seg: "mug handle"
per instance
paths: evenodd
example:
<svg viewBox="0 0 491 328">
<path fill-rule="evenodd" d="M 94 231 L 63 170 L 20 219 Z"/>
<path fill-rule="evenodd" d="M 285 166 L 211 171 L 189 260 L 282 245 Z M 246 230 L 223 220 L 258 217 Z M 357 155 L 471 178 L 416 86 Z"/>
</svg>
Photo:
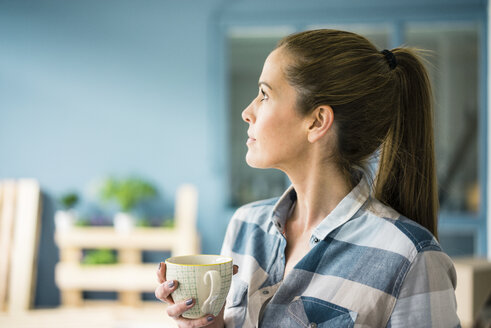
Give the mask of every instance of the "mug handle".
<svg viewBox="0 0 491 328">
<path fill-rule="evenodd" d="M 218 271 L 213 270 L 206 273 L 203 278 L 205 285 L 211 284 L 210 293 L 208 297 L 204 302 L 200 310 L 204 313 L 210 313 L 213 311 L 214 303 L 218 298 L 220 293 L 221 287 L 221 277 Z"/>
</svg>

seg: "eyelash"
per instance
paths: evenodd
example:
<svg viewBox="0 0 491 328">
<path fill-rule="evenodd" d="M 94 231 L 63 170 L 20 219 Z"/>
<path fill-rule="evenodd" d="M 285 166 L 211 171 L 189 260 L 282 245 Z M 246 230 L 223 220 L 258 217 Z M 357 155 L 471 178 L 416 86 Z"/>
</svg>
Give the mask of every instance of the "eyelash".
<svg viewBox="0 0 491 328">
<path fill-rule="evenodd" d="M 265 92 L 261 89 L 260 90 L 261 94 L 262 92 L 263 98 L 262 97 L 261 101 L 267 100 L 269 98 Z"/>
</svg>

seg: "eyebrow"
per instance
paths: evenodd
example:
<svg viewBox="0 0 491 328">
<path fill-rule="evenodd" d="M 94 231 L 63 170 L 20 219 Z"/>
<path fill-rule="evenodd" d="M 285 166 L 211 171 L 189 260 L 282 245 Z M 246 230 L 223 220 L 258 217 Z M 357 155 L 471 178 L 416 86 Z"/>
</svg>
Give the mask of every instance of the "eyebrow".
<svg viewBox="0 0 491 328">
<path fill-rule="evenodd" d="M 270 90 L 274 90 L 273 89 L 268 83 L 261 81 L 258 83 L 259 88 L 262 84 L 263 85 L 267 86 Z"/>
</svg>

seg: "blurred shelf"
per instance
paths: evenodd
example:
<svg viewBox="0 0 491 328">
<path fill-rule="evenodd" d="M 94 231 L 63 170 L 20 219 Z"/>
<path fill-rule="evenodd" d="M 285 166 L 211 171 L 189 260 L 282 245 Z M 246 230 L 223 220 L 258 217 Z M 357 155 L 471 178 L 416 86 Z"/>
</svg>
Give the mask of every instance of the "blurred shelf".
<svg viewBox="0 0 491 328">
<path fill-rule="evenodd" d="M 171 228 L 136 227 L 124 232 L 117 231 L 112 227 L 73 227 L 55 231 L 55 241 L 60 251 L 60 262 L 56 264 L 55 275 L 55 281 L 61 292 L 61 301 L 63 305 L 72 306 L 80 306 L 84 304 L 83 291 L 116 291 L 121 304 L 140 307 L 142 302 L 140 293 L 154 291 L 158 284 L 156 274 L 157 264 L 150 264 L 142 263 L 142 252 L 147 251 L 170 251 L 173 256 L 200 253 L 200 239 L 196 228 L 197 200 L 198 196 L 196 188 L 191 185 L 182 185 L 178 190 L 176 200 L 175 227 Z M 80 263 L 84 249 L 102 249 L 104 248 L 118 251 L 118 263 L 106 265 L 85 265 Z"/>
<path fill-rule="evenodd" d="M 63 305 L 80 306 L 83 302 L 83 291 L 114 291 L 118 292 L 120 302 L 125 305 L 140 306 L 142 292 L 152 292 L 157 286 L 156 273 L 157 263 L 142 263 L 142 252 L 149 250 L 171 251 L 172 255 L 189 254 L 199 254 L 199 236 L 195 229 L 143 228 L 136 228 L 127 233 L 118 232 L 112 227 L 75 227 L 69 230 L 55 232 L 55 240 L 60 250 L 60 262 L 56 264 L 55 275 L 55 281 L 61 292 L 61 299 Z M 91 248 L 104 248 L 115 249 L 118 253 L 118 263 L 90 265 L 80 263 L 83 250 Z"/>
</svg>

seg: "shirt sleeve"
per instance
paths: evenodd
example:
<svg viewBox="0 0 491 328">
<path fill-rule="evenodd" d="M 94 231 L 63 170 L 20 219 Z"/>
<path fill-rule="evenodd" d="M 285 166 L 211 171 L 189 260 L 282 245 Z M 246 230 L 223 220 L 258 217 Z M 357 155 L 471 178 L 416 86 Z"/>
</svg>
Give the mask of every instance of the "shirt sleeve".
<svg viewBox="0 0 491 328">
<path fill-rule="evenodd" d="M 387 327 L 443 327 L 460 327 L 459 319 L 456 313 L 457 306 L 455 297 L 456 277 L 455 269 L 451 260 L 443 251 L 428 250 L 418 253 L 409 270 L 402 284 L 394 309 L 388 322 Z"/>
</svg>

